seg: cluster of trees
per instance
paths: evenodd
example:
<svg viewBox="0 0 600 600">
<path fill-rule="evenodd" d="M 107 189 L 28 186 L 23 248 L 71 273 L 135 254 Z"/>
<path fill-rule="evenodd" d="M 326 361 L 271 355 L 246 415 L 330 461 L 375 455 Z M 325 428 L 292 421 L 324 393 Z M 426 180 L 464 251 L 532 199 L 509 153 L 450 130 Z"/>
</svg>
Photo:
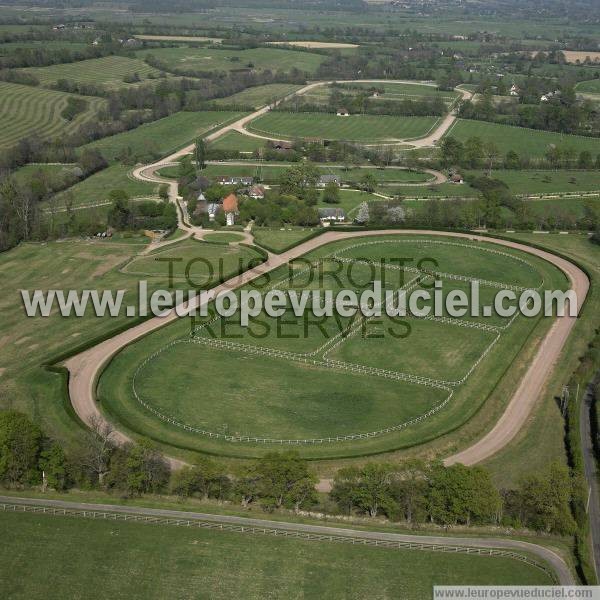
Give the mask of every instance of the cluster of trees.
<svg viewBox="0 0 600 600">
<path fill-rule="evenodd" d="M 393 115 L 398 116 L 441 116 L 447 113 L 446 103 L 439 97 L 426 97 L 416 100 L 410 99 L 396 100 L 374 99 L 373 92 L 381 92 L 375 88 L 371 89 L 339 85 L 332 87 L 327 103 L 317 103 L 307 100 L 305 96 L 297 96 L 279 105 L 276 110 L 296 112 L 314 112 L 335 113 L 342 107 L 352 114 Z M 353 93 L 345 93 L 345 89 L 352 90 Z"/>
<path fill-rule="evenodd" d="M 573 87 L 565 85 L 559 86 L 555 84 L 547 84 L 543 87 L 537 86 L 528 92 L 531 96 L 526 96 L 523 92 L 519 103 L 509 100 L 496 102 L 490 93 L 485 93 L 478 101 L 466 100 L 461 103 L 459 110 L 459 116 L 466 119 L 473 119 L 570 134 L 587 135 L 600 135 L 600 112 L 596 104 L 589 100 L 579 99 L 576 95 Z M 540 102 L 541 95 L 550 92 L 554 95 L 546 101 Z M 548 85 L 554 86 L 549 90 Z"/>
<path fill-rule="evenodd" d="M 54 48 L 43 45 L 36 47 L 19 47 L 10 52 L 5 55 L 0 57 L 0 69 L 6 69 L 32 67 L 40 67 L 58 64 L 70 63 L 89 59 L 98 58 L 118 53 L 123 53 L 121 45 L 113 43 L 102 43 L 104 44 L 92 45 L 74 50 L 67 47 Z"/>
<path fill-rule="evenodd" d="M 244 507 L 255 505 L 269 511 L 283 508 L 297 511 L 317 507 L 319 500 L 315 490 L 317 479 L 307 463 L 293 451 L 267 453 L 264 457 L 247 463 L 230 472 L 220 462 L 200 457 L 196 463 L 171 473 L 168 463 L 153 443 L 147 440 L 123 445 L 116 444 L 114 433 L 109 423 L 96 419 L 79 444 L 66 449 L 43 433 L 40 428 L 25 415 L 15 411 L 2 411 L 0 415 L 0 484 L 11 488 L 36 485 L 63 491 L 71 487 L 106 489 L 130 497 L 144 494 L 169 492 L 184 498 L 191 497 L 237 502 Z M 514 490 L 497 490 L 485 468 L 459 465 L 445 467 L 440 463 L 428 464 L 415 459 L 399 464 L 376 462 L 342 468 L 336 474 L 328 508 L 343 514 L 382 517 L 415 525 L 427 522 L 445 526 L 501 524 L 505 526 L 524 527 L 549 533 L 572 534 L 576 527 L 570 508 L 576 486 L 567 467 L 552 463 L 544 470 L 522 478 Z"/>
<path fill-rule="evenodd" d="M 525 527 L 550 533 L 571 534 L 575 532 L 575 523 L 571 514 L 570 502 L 574 492 L 568 468 L 558 464 L 551 464 L 545 471 L 522 478 L 515 490 L 498 490 L 494 485 L 487 470 L 480 467 L 470 468 L 459 464 L 450 467 L 413 460 L 399 465 L 384 463 L 368 463 L 360 467 L 353 466 L 341 469 L 336 474 L 331 496 L 341 510 L 347 514 L 360 513 L 374 517 L 380 515 L 414 524 L 429 522 L 445 526 L 497 524 L 516 527 Z"/>
<path fill-rule="evenodd" d="M 141 229 L 158 230 L 171 230 L 177 227 L 177 210 L 175 205 L 165 200 L 158 202 L 150 200 L 146 201 L 130 202 L 129 195 L 123 190 L 112 190 L 109 194 L 109 198 L 112 202 L 108 215 L 108 224 L 118 230 L 137 230 Z"/>
<path fill-rule="evenodd" d="M 463 142 L 451 136 L 445 136 L 440 145 L 440 163 L 442 167 L 460 167 L 474 169 L 486 168 L 490 173 L 493 168 L 500 168 L 517 170 L 535 167 L 557 169 L 562 168 L 587 170 L 596 168 L 600 170 L 600 154 L 594 156 L 587 150 L 577 151 L 576 147 L 567 143 L 560 145 L 549 145 L 543 157 L 534 159 L 510 149 L 506 154 L 501 154 L 494 141 L 484 141 L 476 136 L 470 138 Z"/>
<path fill-rule="evenodd" d="M 546 207 L 542 210 L 536 210 L 535 203 L 527 202 L 515 197 L 503 182 L 491 178 L 481 177 L 472 181 L 471 185 L 480 190 L 482 196 L 472 199 L 431 199 L 414 208 L 403 209 L 401 197 L 389 202 L 365 202 L 363 209 L 358 211 L 356 223 L 375 226 L 399 225 L 403 227 L 421 227 L 439 229 L 454 229 L 465 230 L 478 228 L 501 229 L 544 230 L 572 230 L 576 229 L 594 231 L 600 230 L 600 210 L 593 201 L 585 202 L 580 215 L 560 206 Z M 390 215 L 389 208 L 394 208 Z"/>
<path fill-rule="evenodd" d="M 85 149 L 80 155 L 76 165 L 63 168 L 58 174 L 52 174 L 41 170 L 35 171 L 26 177 L 20 175 L 18 179 L 10 175 L 10 171 L 0 171 L 0 251 L 8 249 L 23 241 L 35 239 L 44 239 L 55 235 L 53 219 L 44 219 L 40 209 L 40 203 L 47 200 L 48 210 L 52 213 L 57 208 L 54 194 L 69 187 L 78 181 L 107 166 L 106 161 L 98 151 L 93 149 Z M 21 143 L 18 147 L 23 149 L 23 156 L 29 156 L 29 150 Z M 62 228 L 60 234 L 65 232 Z"/>
</svg>

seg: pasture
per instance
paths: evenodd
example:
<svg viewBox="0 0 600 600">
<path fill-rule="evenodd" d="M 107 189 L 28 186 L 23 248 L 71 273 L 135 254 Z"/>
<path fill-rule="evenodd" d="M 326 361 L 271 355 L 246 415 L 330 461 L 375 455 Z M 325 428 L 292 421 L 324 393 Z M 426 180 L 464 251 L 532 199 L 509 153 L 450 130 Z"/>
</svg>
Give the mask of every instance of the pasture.
<svg viewBox="0 0 600 600">
<path fill-rule="evenodd" d="M 72 63 L 58 64 L 45 67 L 31 67 L 20 70 L 38 78 L 42 86 L 49 87 L 53 85 L 60 79 L 65 79 L 84 84 L 101 85 L 112 88 L 125 87 L 138 84 L 125 84 L 123 78 L 137 73 L 143 81 L 159 75 L 159 71 L 151 67 L 141 60 L 118 56 L 108 56 L 103 58 L 90 59 Z"/>
<path fill-rule="evenodd" d="M 406 169 L 390 168 L 355 167 L 347 169 L 337 166 L 329 166 L 325 164 L 317 164 L 316 167 L 320 175 L 337 175 L 344 185 L 356 186 L 366 174 L 372 175 L 377 183 L 384 184 L 420 184 L 432 180 L 431 174 Z M 202 174 L 210 178 L 221 176 L 250 176 L 268 183 L 277 183 L 286 170 L 294 164 L 274 164 L 269 162 L 261 163 L 249 161 L 249 165 L 220 163 L 207 165 Z M 178 175 L 177 167 L 166 167 L 160 170 L 161 175 L 173 177 Z"/>
<path fill-rule="evenodd" d="M 262 598 L 291 598 L 346 597 L 349 592 L 352 597 L 397 597 L 400 590 L 403 596 L 415 600 L 428 600 L 433 584 L 531 584 L 547 585 L 552 583 L 544 572 L 520 561 L 507 558 L 411 550 L 397 550 L 279 537 L 259 536 L 235 532 L 134 523 L 105 521 L 48 515 L 1 513 L 0 518 L 4 542 L 0 550 L 0 583 L 7 596 L 15 600 L 36 600 L 47 596 L 46 586 L 51 584 L 55 597 L 85 597 L 91 600 L 112 597 L 142 597 L 150 599 L 171 597 L 176 589 L 178 597 L 197 597 L 200 589 L 203 596 L 218 599 L 242 597 L 252 600 Z"/>
<path fill-rule="evenodd" d="M 72 200 L 72 207 L 92 206 L 102 203 L 108 203 L 108 196 L 112 190 L 123 190 L 132 198 L 140 197 L 158 199 L 157 185 L 135 179 L 129 174 L 130 168 L 117 164 L 100 171 L 81 181 L 64 191 L 56 195 L 55 204 L 51 205 L 47 202 L 41 206 L 48 208 L 55 206 L 60 209 L 65 208 L 67 203 Z"/>
<path fill-rule="evenodd" d="M 242 134 L 236 131 L 229 131 L 210 143 L 210 148 L 222 150 L 226 150 L 242 152 L 253 152 L 261 148 L 265 147 L 266 140 Z"/>
<path fill-rule="evenodd" d="M 284 139 L 289 140 L 307 138 L 364 142 L 376 142 L 408 140 L 426 136 L 435 126 L 438 120 L 434 117 L 399 117 L 384 115 L 379 116 L 365 115 L 353 115 L 345 117 L 324 113 L 293 113 L 273 111 L 259 117 L 247 126 L 250 131 L 276 139 Z"/>
<path fill-rule="evenodd" d="M 295 68 L 312 74 L 327 57 L 320 54 L 283 49 L 269 48 L 256 48 L 243 50 L 228 49 L 199 48 L 184 46 L 170 48 L 160 48 L 138 51 L 137 55 L 142 58 L 149 54 L 166 63 L 170 69 L 180 69 L 184 71 L 233 71 L 241 69 L 248 69 L 282 71 L 289 71 Z"/>
<path fill-rule="evenodd" d="M 571 192 L 578 192 L 599 191 L 599 177 L 597 171 L 586 171 L 561 169 L 552 171 L 548 170 L 497 170 L 492 172 L 492 177 L 504 181 L 515 194 L 531 195 L 538 194 L 547 194 L 551 195 Z"/>
<path fill-rule="evenodd" d="M 94 119 L 99 110 L 106 105 L 106 100 L 98 98 L 84 97 L 88 104 L 87 109 L 68 122 L 60 114 L 66 106 L 69 97 L 81 97 L 70 94 L 0 81 L 0 148 L 12 147 L 21 139 L 33 135 L 43 138 L 52 138 L 58 136 L 67 135 L 74 132 L 83 124 Z"/>
<path fill-rule="evenodd" d="M 579 82 L 575 87 L 576 91 L 582 93 L 600 94 L 600 79 L 592 79 L 594 80 Z"/>
<path fill-rule="evenodd" d="M 214 102 L 218 105 L 227 105 L 246 106 L 256 108 L 269 104 L 294 92 L 301 87 L 300 85 L 275 83 L 248 88 L 235 94 L 221 98 Z"/>
<path fill-rule="evenodd" d="M 317 228 L 293 227 L 288 226 L 284 227 L 252 227 L 252 233 L 257 244 L 263 246 L 276 253 L 282 252 L 289 247 L 297 245 L 313 235 Z"/>
<path fill-rule="evenodd" d="M 595 138 L 563 134 L 479 121 L 458 119 L 446 134 L 463 142 L 472 137 L 478 137 L 485 142 L 493 142 L 500 152 L 504 154 L 512 150 L 521 156 L 527 156 L 533 158 L 542 158 L 551 145 L 573 150 L 576 154 L 586 149 L 595 157 L 600 151 L 600 138 Z"/>
<path fill-rule="evenodd" d="M 296 316 L 288 309 L 281 320 L 262 314 L 246 328 L 240 325 L 239 316 L 196 322 L 192 338 L 188 319 L 171 325 L 120 351 L 99 379 L 98 395 L 102 411 L 132 434 L 154 438 L 176 455 L 189 457 L 192 450 L 238 457 L 257 456 L 276 445 L 291 444 L 306 458 L 336 458 L 395 449 L 423 443 L 463 424 L 492 392 L 536 327 L 549 325 L 551 319 L 507 319 L 495 314 L 488 318 L 466 316 L 460 319 L 354 319 L 342 316 L 319 318 L 309 310 L 303 317 Z M 413 288 L 428 284 L 415 270 L 373 266 L 393 256 L 434 259 L 445 289 L 467 289 L 468 281 L 457 281 L 456 276 L 482 280 L 481 303 L 491 304 L 496 286 L 507 284 L 528 288 L 563 286 L 565 282 L 552 266 L 532 257 L 466 241 L 457 243 L 417 236 L 401 236 L 369 241 L 365 238 L 331 244 L 309 254 L 314 274 L 321 268 L 322 278 L 310 278 L 305 262 L 295 269 L 279 268 L 260 289 L 364 290 L 371 288 L 373 279 L 385 279 L 385 289 Z M 337 269 L 340 264 L 350 266 L 350 272 Z M 372 260 L 370 266 L 359 260 Z"/>
<path fill-rule="evenodd" d="M 100 151 L 107 160 L 112 161 L 124 154 L 130 153 L 135 156 L 162 156 L 178 149 L 188 143 L 193 143 L 197 138 L 205 135 L 213 129 L 225 125 L 242 117 L 245 113 L 225 111 L 201 111 L 197 112 L 178 112 L 153 122 L 144 124 L 132 130 L 97 140 L 86 145 L 81 148 L 94 148 Z"/>
<path fill-rule="evenodd" d="M 23 311 L 19 290 L 50 289 L 80 290 L 87 289 L 126 290 L 124 303 L 137 305 L 139 301 L 137 287 L 139 276 L 128 273 L 126 266 L 148 245 L 148 238 L 140 235 L 118 234 L 109 239 L 75 239 L 36 244 L 25 243 L 11 250 L 0 254 L 0 303 L 4 309 L 0 331 L 0 408 L 18 410 L 33 416 L 49 435 L 66 443 L 75 440 L 80 433 L 79 425 L 72 419 L 72 411 L 64 394 L 61 375 L 45 370 L 42 365 L 57 355 L 132 323 L 123 313 L 116 317 L 96 317 L 88 311 L 83 318 L 63 318 L 54 310 L 48 318 L 28 318 Z M 220 258 L 225 266 L 238 264 L 234 257 L 237 251 L 226 246 L 195 242 L 196 254 L 212 262 L 215 277 L 209 284 L 218 279 Z M 145 260 L 154 268 L 154 274 L 147 276 L 149 290 L 168 289 L 169 283 L 164 263 L 154 261 L 150 254 Z M 259 255 L 240 247 L 238 255 L 257 259 Z M 184 289 L 190 288 L 184 279 L 174 279 L 174 287 Z M 179 243 L 170 247 L 171 256 L 177 256 Z"/>
</svg>

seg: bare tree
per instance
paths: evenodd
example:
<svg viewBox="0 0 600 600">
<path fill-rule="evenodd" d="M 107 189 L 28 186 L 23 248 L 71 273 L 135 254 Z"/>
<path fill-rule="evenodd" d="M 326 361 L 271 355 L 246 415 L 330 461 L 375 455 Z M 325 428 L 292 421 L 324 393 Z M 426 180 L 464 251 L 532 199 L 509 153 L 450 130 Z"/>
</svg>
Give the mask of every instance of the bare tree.
<svg viewBox="0 0 600 600">
<path fill-rule="evenodd" d="M 104 477 L 108 471 L 109 460 L 115 446 L 113 439 L 114 430 L 110 423 L 96 415 L 91 417 L 90 422 L 90 430 L 87 435 L 86 445 L 81 458 L 82 465 L 90 471 L 97 479 L 101 485 Z"/>
</svg>

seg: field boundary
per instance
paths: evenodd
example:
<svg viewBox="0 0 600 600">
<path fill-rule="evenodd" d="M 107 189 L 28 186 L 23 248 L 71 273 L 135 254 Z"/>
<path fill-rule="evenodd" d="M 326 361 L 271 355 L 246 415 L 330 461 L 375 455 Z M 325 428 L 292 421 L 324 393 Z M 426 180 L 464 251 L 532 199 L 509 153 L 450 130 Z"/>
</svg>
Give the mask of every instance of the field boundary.
<svg viewBox="0 0 600 600">
<path fill-rule="evenodd" d="M 78 507 L 75 503 L 51 501 L 51 505 L 38 500 L 14 499 L 4 497 L 0 505 L 1 512 L 26 513 L 109 521 L 131 522 L 156 525 L 206 529 L 246 534 L 300 539 L 304 540 L 359 545 L 386 549 L 427 551 L 431 552 L 473 555 L 512 559 L 525 563 L 546 573 L 554 583 L 572 581 L 572 577 L 567 566 L 561 558 L 553 552 L 535 544 L 525 542 L 531 551 L 549 553 L 562 568 L 559 572 L 549 566 L 545 560 L 536 560 L 527 555 L 510 548 L 510 542 L 504 547 L 484 547 L 473 544 L 452 544 L 452 538 L 448 538 L 448 543 L 439 538 L 428 541 L 418 541 L 417 536 L 388 533 L 366 532 L 331 527 L 269 521 L 262 524 L 258 519 L 202 514 L 166 511 L 128 507 L 111 507 L 91 505 L 87 508 Z M 497 542 L 504 542 L 490 537 L 487 544 Z M 169 517 L 161 513 L 170 513 Z"/>
</svg>

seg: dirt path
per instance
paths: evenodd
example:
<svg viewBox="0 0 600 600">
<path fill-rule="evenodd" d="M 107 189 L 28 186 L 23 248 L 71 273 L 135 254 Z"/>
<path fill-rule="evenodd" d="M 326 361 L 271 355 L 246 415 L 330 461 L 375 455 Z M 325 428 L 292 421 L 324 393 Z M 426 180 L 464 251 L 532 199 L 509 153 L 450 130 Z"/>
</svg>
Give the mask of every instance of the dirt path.
<svg viewBox="0 0 600 600">
<path fill-rule="evenodd" d="M 433 178 L 423 182 L 389 182 L 390 186 L 401 186 L 405 187 L 410 186 L 417 187 L 421 187 L 445 183 L 449 180 L 442 172 L 429 168 L 422 168 L 412 169 L 408 167 L 393 165 L 385 166 L 385 170 L 412 171 L 417 171 L 431 175 Z M 235 161 L 207 161 L 205 164 L 219 166 L 273 167 L 278 167 L 285 168 L 293 165 L 293 163 L 277 163 L 237 160 Z M 319 163 L 316 165 L 323 168 L 340 169 L 345 169 L 346 165 L 323 163 Z M 352 168 L 361 169 L 379 170 L 380 167 L 370 164 L 356 165 Z M 379 185 L 387 185 L 388 183 L 384 182 Z"/>
<path fill-rule="evenodd" d="M 472 554 L 479 554 L 476 549 L 485 549 L 482 554 L 492 556 L 496 553 L 500 556 L 507 551 L 516 551 L 532 555 L 553 570 L 561 585 L 574 585 L 575 581 L 568 566 L 561 556 L 550 549 L 530 542 L 508 539 L 488 537 L 457 537 L 437 535 L 416 535 L 387 532 L 358 530 L 346 528 L 236 516 L 111 504 L 96 504 L 59 500 L 24 498 L 9 496 L 0 496 L 0 510 L 11 512 L 24 511 L 28 507 L 30 512 L 44 512 L 43 508 L 56 510 L 51 512 L 47 510 L 45 514 L 63 516 L 65 511 L 79 511 L 70 515 L 88 518 L 106 518 L 106 513 L 113 515 L 142 515 L 155 519 L 158 524 L 173 525 L 175 521 L 195 521 L 221 524 L 226 527 L 236 526 L 248 528 L 247 533 L 298 537 L 321 542 L 343 542 L 352 539 L 359 543 L 370 541 L 370 545 L 380 542 L 382 547 L 445 552 L 465 552 L 467 548 L 473 549 Z"/>
<path fill-rule="evenodd" d="M 512 440 L 528 417 L 541 394 L 571 330 L 575 323 L 576 318 L 565 317 L 557 319 L 546 335 L 506 410 L 494 428 L 475 444 L 463 451 L 446 459 L 446 464 L 462 463 L 469 465 L 482 461 L 501 449 Z M 233 278 L 213 289 L 215 294 L 240 287 L 268 272 L 330 242 L 355 238 L 388 235 L 425 235 L 464 238 L 476 241 L 484 241 L 519 250 L 542 258 L 555 265 L 567 275 L 580 303 L 585 299 L 589 286 L 587 276 L 578 267 L 553 254 L 515 242 L 462 233 L 421 230 L 382 230 L 378 231 L 340 232 L 331 231 L 303 243 L 280 255 L 270 255 L 266 262 Z M 68 359 L 65 364 L 70 373 L 69 384 L 70 398 L 75 411 L 85 424 L 89 425 L 96 419 L 104 419 L 99 410 L 94 395 L 95 382 L 106 364 L 122 348 L 178 318 L 174 308 L 164 316 L 150 319 Z M 126 434 L 115 430 L 115 440 L 121 443 L 130 440 Z M 177 459 L 169 458 L 172 468 L 180 468 L 184 463 Z"/>
</svg>

